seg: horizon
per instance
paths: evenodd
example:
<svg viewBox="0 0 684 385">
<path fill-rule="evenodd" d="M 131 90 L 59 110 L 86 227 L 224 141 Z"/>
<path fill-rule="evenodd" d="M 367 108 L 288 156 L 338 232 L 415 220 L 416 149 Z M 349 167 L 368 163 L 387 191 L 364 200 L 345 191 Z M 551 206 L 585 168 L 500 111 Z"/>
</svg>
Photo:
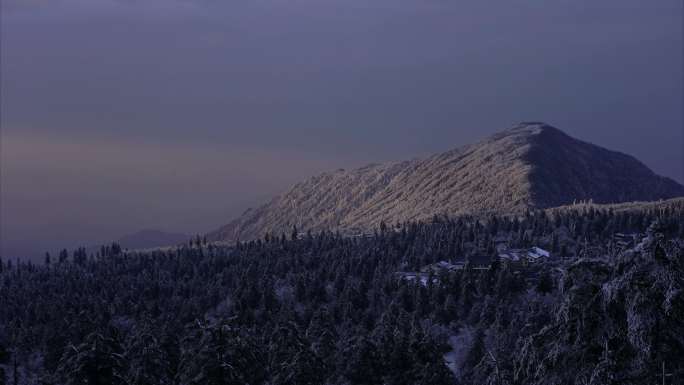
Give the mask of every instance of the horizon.
<svg viewBox="0 0 684 385">
<path fill-rule="evenodd" d="M 98 249 L 103 245 L 107 245 L 113 242 L 121 243 L 152 232 L 157 238 L 162 237 L 183 238 L 181 242 L 192 240 L 197 236 L 203 236 L 238 218 L 242 212 L 256 208 L 269 202 L 273 197 L 283 194 L 297 183 L 312 177 L 346 168 L 332 167 L 304 177 L 287 185 L 283 190 L 274 193 L 274 195 L 245 209 L 208 230 L 199 232 L 186 232 L 165 228 L 145 228 L 135 229 L 111 238 L 103 239 L 97 242 L 75 244 L 71 247 L 53 247 L 40 251 L 36 250 L 35 254 L 24 256 L 1 255 L 4 258 L 9 259 L 28 260 L 34 262 L 41 262 L 47 251 L 54 257 L 61 249 L 74 250 L 83 247 L 92 252 Z M 522 121 L 505 128 L 486 135 L 471 142 L 447 149 L 440 153 L 459 148 L 479 143 L 488 139 L 492 136 L 524 125 L 537 124 L 551 127 L 569 135 L 564 130 L 546 122 L 538 121 Z M 355 165 L 350 169 L 361 169 L 371 165 L 409 160 L 410 159 L 401 159 L 387 160 L 380 162 L 371 162 Z M 433 153 L 411 158 L 411 160 L 421 160 L 438 153 Z M 600 146 L 599 147 L 609 151 L 617 152 L 631 156 L 630 154 Z M 631 203 L 637 203 L 641 201 L 617 202 L 610 204 Z M 593 145 L 597 145 L 572 136 L 570 137 Z M 682 185 L 679 180 L 664 176 Z M 163 246 L 172 246 L 172 244 L 163 243 Z"/>
<path fill-rule="evenodd" d="M 473 143 L 530 118 L 543 121 L 578 139 L 633 156 L 657 173 L 684 184 L 683 78 L 681 1 L 670 0 L 645 5 L 639 0 L 536 5 L 532 2 L 483 4 L 472 1 L 457 4 L 406 0 L 367 3 L 331 0 L 323 3 L 301 0 L 289 3 L 273 0 L 228 4 L 210 1 L 12 1 L 3 2 L 2 23 L 0 151 L 0 256 L 14 258 L 22 254 L 40 258 L 45 251 L 101 244 L 144 229 L 190 234 L 206 233 L 231 221 L 249 207 L 261 205 L 296 182 L 325 171 L 423 157 Z"/>
</svg>

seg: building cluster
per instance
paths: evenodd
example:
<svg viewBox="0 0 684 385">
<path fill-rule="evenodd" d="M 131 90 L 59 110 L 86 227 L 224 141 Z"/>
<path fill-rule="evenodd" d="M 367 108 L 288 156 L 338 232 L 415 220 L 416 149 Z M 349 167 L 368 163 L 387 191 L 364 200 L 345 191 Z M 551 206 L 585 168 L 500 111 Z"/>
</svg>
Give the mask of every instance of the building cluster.
<svg viewBox="0 0 684 385">
<path fill-rule="evenodd" d="M 496 261 L 500 262 L 502 266 L 513 268 L 520 268 L 548 262 L 551 257 L 551 253 L 539 247 L 532 247 L 528 249 L 501 249 L 498 254 L 494 257 L 486 255 L 476 255 L 468 257 L 466 260 L 450 261 L 440 261 L 423 267 L 417 272 L 398 272 L 397 275 L 402 279 L 410 281 L 418 280 L 424 285 L 428 284 L 427 283 L 431 274 L 436 281 L 438 275 L 444 272 L 452 272 L 466 269 L 479 270 L 489 270 Z"/>
<path fill-rule="evenodd" d="M 499 251 L 498 258 L 501 263 L 508 266 L 521 266 L 525 267 L 534 264 L 546 262 L 550 259 L 551 255 L 550 252 L 538 247 L 532 247 L 528 249 L 511 249 Z"/>
<path fill-rule="evenodd" d="M 492 262 L 491 258 L 489 256 L 479 255 L 469 257 L 467 260 L 451 262 L 445 261 L 440 261 L 436 263 L 425 266 L 419 271 L 422 273 L 431 273 L 437 274 L 443 271 L 453 271 L 462 270 L 468 267 L 474 270 L 487 270 L 491 268 Z"/>
</svg>

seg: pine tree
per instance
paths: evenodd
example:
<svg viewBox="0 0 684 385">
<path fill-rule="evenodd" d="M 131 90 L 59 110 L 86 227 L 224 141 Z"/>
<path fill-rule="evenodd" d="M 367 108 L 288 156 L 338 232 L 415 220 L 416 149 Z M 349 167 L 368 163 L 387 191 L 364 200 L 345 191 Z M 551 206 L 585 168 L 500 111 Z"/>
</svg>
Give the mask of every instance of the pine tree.
<svg viewBox="0 0 684 385">
<path fill-rule="evenodd" d="M 462 369 L 466 374 L 471 373 L 474 368 L 481 362 L 484 357 L 486 352 L 485 350 L 484 333 L 482 329 L 478 329 L 475 333 L 470 347 L 463 363 Z"/>
<path fill-rule="evenodd" d="M 111 251 L 111 255 L 116 256 L 120 255 L 122 253 L 122 249 L 120 245 L 118 243 L 114 242 L 115 243 L 112 243 L 110 250 Z"/>
<path fill-rule="evenodd" d="M 123 350 L 119 342 L 114 338 L 104 336 L 98 333 L 92 333 L 86 337 L 84 342 L 78 346 L 72 345 L 68 347 L 60 361 L 57 373 L 61 383 L 68 385 L 109 385 L 126 384 L 126 367 L 127 359 L 123 354 Z"/>
<path fill-rule="evenodd" d="M 316 355 L 325 365 L 326 371 L 331 371 L 334 367 L 335 363 L 334 361 L 336 349 L 336 342 L 338 338 L 334 325 L 334 321 L 327 309 L 323 307 L 316 311 L 306 331 L 306 337 L 311 343 L 311 349 Z"/>
<path fill-rule="evenodd" d="M 265 383 L 266 376 L 263 358 L 264 354 L 249 336 L 227 323 L 220 322 L 213 325 L 199 325 L 195 327 L 190 337 L 186 342 L 189 348 L 183 355 L 179 369 L 179 378 L 181 383 L 191 385 L 253 385 Z"/>
<path fill-rule="evenodd" d="M 536 289 L 539 293 L 544 294 L 552 293 L 554 286 L 553 280 L 550 273 L 547 269 L 544 269 L 537 284 Z"/>
<path fill-rule="evenodd" d="M 324 380 L 323 376 L 324 364 L 314 353 L 310 348 L 311 344 L 304 337 L 300 335 L 296 324 L 292 322 L 285 322 L 277 327 L 273 334 L 270 337 L 270 343 L 268 355 L 270 372 L 272 376 L 271 384 L 278 385 L 312 385 L 321 384 Z"/>
<path fill-rule="evenodd" d="M 6 374 L 4 369 L 1 365 L 5 365 L 5 364 L 9 363 L 9 353 L 0 341 L 0 384 L 1 385 L 5 385 L 6 383 Z M 2 263 L 0 260 L 0 264 Z"/>
<path fill-rule="evenodd" d="M 68 258 L 68 251 L 65 249 L 64 249 L 60 251 L 58 259 L 58 262 L 61 264 L 66 262 Z"/>
<path fill-rule="evenodd" d="M 375 345 L 365 337 L 360 337 L 353 340 L 343 354 L 347 358 L 344 363 L 343 376 L 353 385 L 374 385 L 382 383 L 382 373 L 380 370 L 382 363 L 379 359 L 379 354 Z"/>
<path fill-rule="evenodd" d="M 132 336 L 126 354 L 130 359 L 130 368 L 128 372 L 127 379 L 128 384 L 133 385 L 147 385 L 151 384 L 160 385 L 165 385 L 173 383 L 172 369 L 168 354 L 164 351 L 163 347 L 158 339 L 147 331 L 143 331 Z"/>
</svg>

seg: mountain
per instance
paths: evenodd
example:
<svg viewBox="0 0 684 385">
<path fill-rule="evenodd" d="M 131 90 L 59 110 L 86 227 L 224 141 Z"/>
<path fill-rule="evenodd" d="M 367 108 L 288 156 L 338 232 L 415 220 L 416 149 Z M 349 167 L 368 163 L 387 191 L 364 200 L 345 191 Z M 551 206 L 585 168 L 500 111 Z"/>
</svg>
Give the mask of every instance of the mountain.
<svg viewBox="0 0 684 385">
<path fill-rule="evenodd" d="M 124 236 L 117 240 L 116 242 L 124 248 L 131 249 L 141 249 L 158 247 L 176 245 L 186 242 L 190 239 L 190 236 L 178 233 L 171 233 L 155 230 L 144 230 Z"/>
<path fill-rule="evenodd" d="M 337 229 L 345 231 L 365 231 L 377 226 L 382 222 L 391 223 L 432 218 L 436 214 L 518 213 L 525 210 L 555 207 L 583 200 L 592 200 L 596 203 L 614 203 L 636 201 L 649 201 L 684 196 L 684 187 L 670 179 L 659 176 L 633 157 L 572 138 L 558 129 L 541 122 L 526 122 L 496 134 L 479 143 L 462 147 L 424 159 L 372 165 L 350 171 L 340 170 L 319 175 L 297 184 L 288 191 L 257 209 L 251 209 L 235 220 L 209 235 L 210 239 L 228 241 L 255 239 L 267 233 L 277 234 L 290 232 L 294 225 L 303 230 Z"/>
</svg>

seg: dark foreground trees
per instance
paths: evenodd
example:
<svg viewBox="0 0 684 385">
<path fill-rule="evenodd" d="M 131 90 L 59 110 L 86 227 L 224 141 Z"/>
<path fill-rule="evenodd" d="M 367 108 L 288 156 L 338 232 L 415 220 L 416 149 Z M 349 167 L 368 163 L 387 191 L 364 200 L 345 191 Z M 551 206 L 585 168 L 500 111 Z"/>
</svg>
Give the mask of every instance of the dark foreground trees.
<svg viewBox="0 0 684 385">
<path fill-rule="evenodd" d="M 665 365 L 668 385 L 684 376 L 684 317 L 681 240 L 684 220 L 681 209 L 654 213 L 571 212 L 551 218 L 536 212 L 519 219 L 499 218 L 489 221 L 437 218 L 430 223 L 386 227 L 373 236 L 348 238 L 328 233 L 270 237 L 228 248 L 200 242 L 176 249 L 137 253 L 107 250 L 99 259 L 76 252 L 76 261 L 63 260 L 48 267 L 5 263 L 0 274 L 0 375 L 0 381 L 49 384 L 437 384 L 653 384 Z M 512 247 L 531 244 L 565 251 L 567 261 L 516 270 L 496 263 L 491 269 L 435 273 L 423 281 L 398 279 L 397 271 L 416 271 L 425 264 L 493 249 L 496 238 L 506 238 Z M 643 232 L 656 217 L 661 224 L 628 252 L 615 249 L 611 232 Z M 605 258 L 577 260 L 589 247 Z"/>
</svg>

